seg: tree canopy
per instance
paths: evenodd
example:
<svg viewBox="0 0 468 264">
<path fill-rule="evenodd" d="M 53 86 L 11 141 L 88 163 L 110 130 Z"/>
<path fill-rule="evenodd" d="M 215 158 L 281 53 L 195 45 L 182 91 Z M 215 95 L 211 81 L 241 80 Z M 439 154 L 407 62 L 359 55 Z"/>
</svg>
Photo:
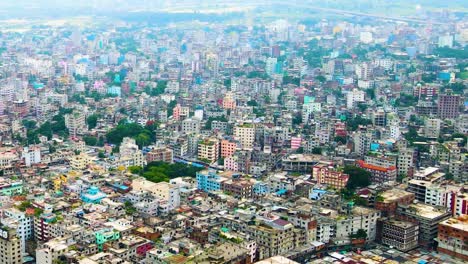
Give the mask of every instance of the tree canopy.
<svg viewBox="0 0 468 264">
<path fill-rule="evenodd" d="M 347 184 L 347 188 L 351 190 L 354 190 L 359 187 L 366 187 L 370 185 L 371 183 L 371 173 L 361 168 L 354 166 L 346 166 L 343 171 L 345 173 L 349 175 L 350 176 Z"/>
<path fill-rule="evenodd" d="M 159 161 L 157 162 L 152 162 L 148 163 L 146 167 L 142 171 L 138 170 L 133 170 L 141 173 L 144 178 L 150 181 L 158 183 L 163 181 L 167 182 L 171 179 L 184 176 L 195 177 L 196 173 L 197 172 L 203 169 L 203 168 L 196 167 L 185 164 L 179 163 L 172 163 L 172 164 L 164 162 Z"/>
</svg>

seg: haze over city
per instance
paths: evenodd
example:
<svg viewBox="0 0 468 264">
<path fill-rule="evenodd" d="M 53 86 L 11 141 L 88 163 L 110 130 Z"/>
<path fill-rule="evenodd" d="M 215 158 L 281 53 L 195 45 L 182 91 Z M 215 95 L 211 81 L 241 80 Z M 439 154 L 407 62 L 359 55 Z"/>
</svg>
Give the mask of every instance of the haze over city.
<svg viewBox="0 0 468 264">
<path fill-rule="evenodd" d="M 259 1 L 155 0 L 7 0 L 0 3 L 0 263 L 76 264 L 174 264 L 419 263 L 466 263 L 468 259 L 468 4 L 466 0 L 347 0 Z"/>
</svg>

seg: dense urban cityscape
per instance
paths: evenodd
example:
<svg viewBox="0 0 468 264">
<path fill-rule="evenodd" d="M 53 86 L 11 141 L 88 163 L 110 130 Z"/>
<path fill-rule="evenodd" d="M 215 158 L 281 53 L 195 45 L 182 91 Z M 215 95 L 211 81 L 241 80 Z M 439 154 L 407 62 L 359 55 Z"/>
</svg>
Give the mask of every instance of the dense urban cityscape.
<svg viewBox="0 0 468 264">
<path fill-rule="evenodd" d="M 338 0 L 283 3 L 279 1 L 149 1 L 109 0 L 79 1 L 20 0 L 0 4 L 0 244 L 0 263 L 77 264 L 187 264 L 406 263 L 464 263 L 468 262 L 468 3 L 464 1 L 422 1 Z"/>
</svg>

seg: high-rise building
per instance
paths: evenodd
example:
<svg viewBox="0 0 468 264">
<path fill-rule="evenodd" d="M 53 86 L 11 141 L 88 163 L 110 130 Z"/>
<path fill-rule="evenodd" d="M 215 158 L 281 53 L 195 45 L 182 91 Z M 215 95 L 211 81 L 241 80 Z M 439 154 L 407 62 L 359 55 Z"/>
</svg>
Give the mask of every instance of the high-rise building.
<svg viewBox="0 0 468 264">
<path fill-rule="evenodd" d="M 15 229 L 10 229 L 0 225 L 0 263 L 9 264 L 19 264 L 23 263 L 22 259 L 21 248 L 21 239 L 18 237 Z"/>
<path fill-rule="evenodd" d="M 418 246 L 419 226 L 414 223 L 406 221 L 390 220 L 386 220 L 382 222 L 382 230 L 378 233 L 381 233 L 381 240 L 382 244 L 390 246 L 395 248 L 401 251 L 408 251 L 413 249 Z"/>
<path fill-rule="evenodd" d="M 439 118 L 443 119 L 446 118 L 456 118 L 459 116 L 460 96 L 458 95 L 453 95 L 449 93 L 447 94 L 443 94 L 439 96 L 438 103 L 438 114 Z"/>
<path fill-rule="evenodd" d="M 442 123 L 440 119 L 432 118 L 426 120 L 424 130 L 425 137 L 430 138 L 438 138 L 440 134 L 441 123 Z"/>
<path fill-rule="evenodd" d="M 467 245 L 468 237 L 468 215 L 463 215 L 457 218 L 451 218 L 440 223 L 438 227 L 438 235 L 436 239 L 438 246 L 437 250 L 442 253 L 461 259 L 466 263 L 468 260 L 468 243 Z"/>
<path fill-rule="evenodd" d="M 255 138 L 255 128 L 253 124 L 251 123 L 244 123 L 244 124 L 234 127 L 234 138 L 240 142 L 241 144 L 242 149 L 252 149 Z"/>
<path fill-rule="evenodd" d="M 198 159 L 200 160 L 204 160 L 211 163 L 217 161 L 219 157 L 220 146 L 219 141 L 218 139 L 214 138 L 207 138 L 203 140 L 201 140 L 198 144 Z"/>
</svg>

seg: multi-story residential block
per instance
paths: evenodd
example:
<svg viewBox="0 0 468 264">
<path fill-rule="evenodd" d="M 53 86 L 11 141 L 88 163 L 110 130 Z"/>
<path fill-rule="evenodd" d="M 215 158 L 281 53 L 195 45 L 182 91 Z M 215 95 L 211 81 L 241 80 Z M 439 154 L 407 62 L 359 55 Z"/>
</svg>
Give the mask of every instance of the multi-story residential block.
<svg viewBox="0 0 468 264">
<path fill-rule="evenodd" d="M 182 132 L 187 134 L 194 133 L 199 133 L 201 127 L 200 120 L 193 118 L 187 118 L 181 122 L 181 130 Z"/>
<path fill-rule="evenodd" d="M 364 169 L 371 173 L 371 182 L 374 183 L 383 183 L 391 181 L 396 181 L 397 173 L 397 171 L 396 166 L 391 166 L 385 167 L 371 164 L 361 160 L 360 159 L 357 163 L 359 167 Z"/>
<path fill-rule="evenodd" d="M 461 99 L 459 95 L 454 95 L 449 93 L 447 94 L 443 94 L 439 95 L 438 104 L 438 114 L 439 118 L 443 119 L 450 118 L 457 118 L 459 115 L 460 109 L 459 111 Z"/>
<path fill-rule="evenodd" d="M 241 125 L 239 125 L 234 127 L 234 138 L 239 141 L 242 149 L 246 149 L 248 150 L 253 148 L 253 146 L 255 139 L 255 126 L 251 123 L 245 123 Z"/>
<path fill-rule="evenodd" d="M 173 163 L 173 150 L 165 147 L 157 147 L 150 150 L 146 155 L 146 160 L 147 162 L 160 161 L 168 163 Z"/>
<path fill-rule="evenodd" d="M 21 241 L 20 237 L 16 234 L 16 230 L 7 228 L 3 226 L 0 226 L 0 263 L 11 264 L 19 264 L 23 263 L 21 247 Z"/>
<path fill-rule="evenodd" d="M 315 166 L 314 166 L 312 170 L 312 176 L 317 182 L 318 183 L 327 185 L 337 189 L 340 190 L 346 187 L 347 183 L 349 179 L 349 175 L 339 171 L 336 171 L 333 167 L 328 165 L 329 164 L 319 164 Z"/>
<path fill-rule="evenodd" d="M 397 162 L 398 175 L 401 175 L 410 177 L 413 175 L 414 169 L 414 156 L 415 152 L 414 149 L 410 148 L 404 148 L 399 151 Z"/>
<path fill-rule="evenodd" d="M 204 171 L 197 172 L 196 175 L 197 185 L 197 189 L 202 190 L 206 192 L 209 192 L 220 191 L 222 186 L 222 182 L 226 180 L 226 179 L 222 177 L 213 170 L 202 170 Z"/>
<path fill-rule="evenodd" d="M 405 205 L 409 205 L 414 201 L 415 197 L 414 193 L 408 192 L 397 188 L 393 188 L 379 194 L 376 198 L 375 204 L 374 205 L 377 210 L 381 211 L 382 215 L 386 217 L 391 217 L 395 215 L 397 208 L 399 204 Z"/>
<path fill-rule="evenodd" d="M 230 139 L 225 139 L 221 140 L 221 157 L 224 158 L 232 156 L 235 152 L 237 148 L 237 142 L 229 140 Z"/>
<path fill-rule="evenodd" d="M 33 238 L 33 230 L 34 224 L 33 217 L 25 212 L 20 211 L 16 208 L 9 208 L 3 211 L 4 217 L 1 221 L 3 223 L 7 221 L 11 220 L 16 223 L 17 228 L 16 229 L 17 236 L 21 239 L 21 252 L 25 254 L 26 245 L 26 241 Z"/>
<path fill-rule="evenodd" d="M 80 135 L 84 133 L 87 130 L 85 113 L 84 113 L 80 111 L 73 111 L 73 113 L 65 115 L 65 125 L 68 129 L 70 134 L 75 136 L 76 135 Z"/>
<path fill-rule="evenodd" d="M 180 206 L 180 187 L 176 184 L 167 183 L 167 182 L 154 183 L 140 177 L 132 181 L 132 188 L 137 191 L 140 190 L 147 191 L 151 193 L 167 204 L 167 207 L 169 211 L 176 209 Z"/>
<path fill-rule="evenodd" d="M 419 224 L 419 237 L 418 241 L 421 246 L 430 247 L 434 246 L 434 240 L 437 236 L 437 232 L 438 224 L 446 219 L 450 218 L 451 214 L 445 207 L 438 207 L 424 204 L 420 203 L 415 203 L 407 205 L 399 204 L 397 210 L 397 215 L 396 213 L 398 219 L 413 222 Z"/>
<path fill-rule="evenodd" d="M 219 140 L 215 138 L 207 138 L 198 142 L 198 159 L 204 161 L 210 162 L 211 163 L 217 161 L 219 158 L 220 147 Z"/>
<path fill-rule="evenodd" d="M 438 226 L 438 233 L 436 241 L 438 242 L 437 247 L 437 251 L 460 259 L 465 262 L 468 261 L 468 243 L 467 245 L 468 237 L 468 215 L 465 214 L 456 218 L 451 218 L 441 222 Z"/>
<path fill-rule="evenodd" d="M 439 138 L 440 134 L 441 127 L 442 121 L 439 119 L 431 118 L 425 120 L 424 133 L 425 137 L 435 139 Z"/>
<path fill-rule="evenodd" d="M 333 240 L 337 243 L 348 243 L 350 235 L 357 233 L 359 229 L 363 229 L 367 233 L 366 241 L 374 241 L 376 237 L 377 225 L 377 221 L 381 216 L 380 212 L 374 209 L 358 206 L 348 206 L 347 211 L 343 216 L 336 219 L 336 236 Z"/>
<path fill-rule="evenodd" d="M 418 224 L 411 222 L 406 221 L 390 220 L 383 220 L 381 224 L 382 225 L 380 233 L 381 237 L 380 241 L 383 244 L 397 249 L 398 250 L 406 252 L 415 248 L 418 246 L 419 228 Z"/>
<path fill-rule="evenodd" d="M 8 179 L 3 178 L 1 179 L 0 180 L 0 194 L 7 196 L 21 195 L 23 192 L 23 182 L 21 181 L 16 181 Z"/>
</svg>

